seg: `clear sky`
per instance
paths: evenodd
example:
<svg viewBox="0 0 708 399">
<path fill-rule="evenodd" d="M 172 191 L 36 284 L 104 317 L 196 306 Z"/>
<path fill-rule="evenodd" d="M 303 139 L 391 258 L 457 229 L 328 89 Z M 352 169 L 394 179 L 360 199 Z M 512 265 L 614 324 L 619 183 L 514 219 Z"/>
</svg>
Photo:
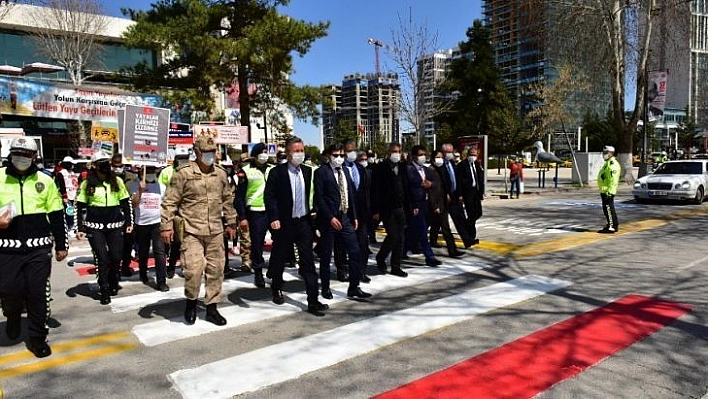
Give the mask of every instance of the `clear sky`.
<svg viewBox="0 0 708 399">
<path fill-rule="evenodd" d="M 482 18 L 482 0 L 292 0 L 288 6 L 280 11 L 284 14 L 310 22 L 327 21 L 331 23 L 328 36 L 316 41 L 309 52 L 302 58 L 295 56 L 295 73 L 290 77 L 295 83 L 315 85 L 340 83 L 343 76 L 353 73 L 374 73 L 374 48 L 366 42 L 368 38 L 374 38 L 386 43 L 391 43 L 392 30 L 399 30 L 398 14 L 406 18 L 410 15 L 418 25 L 426 24 L 430 32 L 438 32 L 438 49 L 447 49 L 455 46 L 466 38 L 465 33 L 472 24 L 473 20 Z M 119 2 L 112 0 L 101 0 L 107 14 L 121 16 L 120 8 L 148 9 L 153 1 L 124 0 Z M 306 143 L 316 145 L 320 143 L 320 128 L 300 121 L 295 121 L 295 134 L 302 137 Z M 381 70 L 397 72 L 395 67 L 382 50 Z"/>
</svg>

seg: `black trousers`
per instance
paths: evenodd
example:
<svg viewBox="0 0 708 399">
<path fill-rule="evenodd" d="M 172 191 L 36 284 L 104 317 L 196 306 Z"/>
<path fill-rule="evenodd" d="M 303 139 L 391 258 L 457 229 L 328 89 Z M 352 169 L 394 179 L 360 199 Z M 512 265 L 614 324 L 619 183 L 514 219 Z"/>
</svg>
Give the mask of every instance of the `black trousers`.
<svg viewBox="0 0 708 399">
<path fill-rule="evenodd" d="M 255 211 L 247 210 L 246 215 L 249 225 L 249 230 L 251 242 L 251 264 L 254 269 L 261 269 L 265 266 L 265 261 L 263 256 L 265 239 L 267 233 L 268 221 L 267 215 L 265 211 Z"/>
<path fill-rule="evenodd" d="M 135 237 L 134 233 L 125 233 L 124 231 L 123 238 L 123 244 L 121 266 L 120 265 L 121 270 L 131 269 L 132 257 L 132 253 L 133 247 L 135 243 Z"/>
<path fill-rule="evenodd" d="M 384 263 L 389 254 L 391 254 L 390 264 L 392 268 L 400 268 L 404 242 L 405 220 L 405 216 L 403 208 L 397 208 L 389 214 L 383 216 L 383 224 L 386 231 L 386 236 L 376 257 L 377 262 Z"/>
<path fill-rule="evenodd" d="M 295 220 L 284 222 L 281 219 L 281 228 L 278 230 L 271 230 L 271 234 L 273 242 L 269 264 L 269 274 L 272 279 L 272 283 L 271 287 L 274 292 L 282 290 L 284 265 L 293 250 L 294 246 L 297 247 L 299 258 L 300 273 L 305 283 L 307 298 L 309 304 L 315 303 L 318 299 L 318 277 L 314 262 L 312 232 L 312 225 L 309 215 Z"/>
<path fill-rule="evenodd" d="M 618 231 L 619 224 L 614 204 L 614 195 L 610 194 L 601 194 L 602 206 L 604 215 L 607 222 L 606 227 L 609 228 L 613 228 Z"/>
<path fill-rule="evenodd" d="M 3 313 L 8 319 L 21 317 L 23 306 L 26 305 L 28 318 L 28 331 L 30 337 L 44 337 L 49 333 L 46 324 L 50 314 L 49 304 L 51 297 L 50 281 L 52 254 L 50 248 L 39 248 L 20 253 L 0 252 L 0 264 L 2 268 L 0 272 L 0 296 L 2 300 Z"/>
<path fill-rule="evenodd" d="M 466 218 L 462 204 L 456 199 L 454 199 L 448 204 L 447 211 L 449 215 L 452 220 L 457 232 L 466 247 L 474 239 L 469 234 L 466 222 Z"/>
<path fill-rule="evenodd" d="M 101 291 L 106 291 L 109 289 L 118 287 L 118 275 L 123 253 L 123 229 L 112 229 L 110 230 L 95 230 L 87 234 L 88 238 L 93 254 L 95 264 L 98 270 L 98 283 Z"/>
<path fill-rule="evenodd" d="M 143 275 L 147 273 L 148 265 L 149 251 L 152 245 L 153 254 L 155 261 L 155 269 L 157 284 L 166 283 L 166 257 L 164 244 L 160 236 L 160 223 L 148 225 L 135 225 L 135 238 L 138 245 L 138 261 L 140 274 Z"/>
<path fill-rule="evenodd" d="M 442 229 L 442 234 L 445 241 L 448 252 L 451 255 L 457 252 L 455 240 L 450 227 L 448 213 L 446 209 L 442 209 L 440 213 L 436 213 L 431 211 L 428 213 L 429 223 L 430 225 L 429 240 L 431 244 L 437 243 L 438 233 Z"/>
<path fill-rule="evenodd" d="M 169 255 L 168 260 L 170 268 L 174 269 L 178 260 L 180 259 L 181 247 L 181 243 L 177 237 L 177 234 L 174 233 L 172 242 L 167 246 L 165 250 Z"/>
<path fill-rule="evenodd" d="M 342 225 L 342 229 L 338 231 L 331 227 L 328 221 L 322 221 L 318 224 L 321 235 L 319 242 L 319 255 L 320 277 L 323 291 L 330 288 L 330 266 L 335 242 L 338 238 L 342 249 L 348 257 L 350 266 L 349 287 L 358 287 L 362 276 L 362 257 L 359 244 L 353 224 L 346 215 L 340 215 L 339 219 Z"/>
</svg>

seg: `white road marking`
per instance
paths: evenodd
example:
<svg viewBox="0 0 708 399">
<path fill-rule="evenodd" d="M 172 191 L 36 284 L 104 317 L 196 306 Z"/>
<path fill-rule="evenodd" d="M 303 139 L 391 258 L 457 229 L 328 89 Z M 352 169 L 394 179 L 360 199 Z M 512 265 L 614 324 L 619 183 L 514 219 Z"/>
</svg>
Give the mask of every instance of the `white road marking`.
<svg viewBox="0 0 708 399">
<path fill-rule="evenodd" d="M 282 305 L 275 305 L 270 300 L 264 301 L 243 301 L 244 305 L 223 307 L 218 310 L 228 321 L 227 326 L 217 326 L 202 319 L 202 315 L 198 315 L 198 319 L 194 325 L 186 325 L 181 317 L 156 321 L 134 326 L 132 330 L 136 337 L 146 346 L 154 346 L 165 343 L 251 323 L 301 311 L 306 308 L 307 299 L 304 291 L 295 293 L 286 293 L 286 303 Z M 389 275 L 373 277 L 371 283 L 362 285 L 362 289 L 373 294 L 438 280 L 449 277 L 479 270 L 486 266 L 482 264 L 465 262 L 461 260 L 446 260 L 443 266 L 435 268 L 426 267 L 408 268 L 409 276 L 404 278 Z M 348 283 L 344 283 L 332 281 L 331 288 L 334 296 L 333 300 L 324 300 L 330 305 L 347 300 L 346 294 Z"/>
<path fill-rule="evenodd" d="M 708 256 L 702 258 L 689 263 L 683 266 L 678 267 L 673 269 L 675 273 L 676 272 L 684 271 L 702 263 L 708 261 Z"/>
<path fill-rule="evenodd" d="M 523 301 L 569 286 L 571 282 L 535 275 L 531 275 L 473 290 L 418 306 L 354 323 L 305 337 L 258 349 L 247 353 L 189 369 L 180 370 L 166 376 L 184 398 L 227 398 L 293 379 L 310 372 L 315 371 L 425 333 L 451 325 L 487 312 Z M 223 371 L 240 369 L 238 379 Z M 357 342 L 357 345 L 342 345 L 342 342 Z M 362 341 L 363 336 L 369 337 Z"/>
</svg>

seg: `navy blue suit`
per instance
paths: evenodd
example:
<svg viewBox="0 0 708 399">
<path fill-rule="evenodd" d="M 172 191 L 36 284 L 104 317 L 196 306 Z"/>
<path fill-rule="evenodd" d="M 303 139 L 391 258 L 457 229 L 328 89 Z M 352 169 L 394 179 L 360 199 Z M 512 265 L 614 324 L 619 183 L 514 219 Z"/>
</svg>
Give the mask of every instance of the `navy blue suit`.
<svg viewBox="0 0 708 399">
<path fill-rule="evenodd" d="M 406 250 L 414 248 L 415 244 L 420 244 L 426 259 L 430 260 L 434 259 L 434 254 L 427 238 L 427 223 L 426 218 L 429 207 L 428 198 L 428 190 L 422 187 L 423 179 L 419 171 L 419 165 L 412 163 L 407 163 L 406 168 L 408 179 L 408 195 L 411 211 L 409 215 L 405 246 Z M 422 168 L 426 181 L 433 181 L 430 170 L 424 166 Z M 415 209 L 419 210 L 417 214 L 412 213 Z"/>
<path fill-rule="evenodd" d="M 341 202 L 340 187 L 335 172 L 330 165 L 326 164 L 316 169 L 314 177 L 314 200 L 317 210 L 317 223 L 321 236 L 319 242 L 320 278 L 323 291 L 329 290 L 330 280 L 330 264 L 335 240 L 340 239 L 344 249 L 349 258 L 350 266 L 350 276 L 349 281 L 352 288 L 358 287 L 362 272 L 362 257 L 354 227 L 354 222 L 357 218 L 354 184 L 347 168 L 342 168 L 347 184 L 348 209 L 346 213 L 341 212 Z M 331 225 L 331 221 L 335 217 L 342 225 L 341 230 L 335 230 Z"/>
</svg>

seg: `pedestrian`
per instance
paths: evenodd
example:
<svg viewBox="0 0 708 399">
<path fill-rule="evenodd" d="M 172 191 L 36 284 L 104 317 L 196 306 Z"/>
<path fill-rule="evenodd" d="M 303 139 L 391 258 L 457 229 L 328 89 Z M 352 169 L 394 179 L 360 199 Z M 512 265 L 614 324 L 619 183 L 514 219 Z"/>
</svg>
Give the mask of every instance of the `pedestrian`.
<svg viewBox="0 0 708 399">
<path fill-rule="evenodd" d="M 314 175 L 314 200 L 317 211 L 317 224 L 321 235 L 318 243 L 319 249 L 321 292 L 323 298 L 332 299 L 333 295 L 330 288 L 330 263 L 335 241 L 340 240 L 342 249 L 346 254 L 350 265 L 348 297 L 368 298 L 372 295 L 360 290 L 359 285 L 365 263 L 356 234 L 358 226 L 354 183 L 348 168 L 344 167 L 345 147 L 341 144 L 334 144 L 329 147 L 330 159 L 330 164 L 318 168 Z"/>
<path fill-rule="evenodd" d="M 174 219 L 177 213 L 184 222 L 184 231 L 181 239 L 181 254 L 186 302 L 184 317 L 186 324 L 191 325 L 196 321 L 197 300 L 199 296 L 202 277 L 206 278 L 204 303 L 206 307 L 206 321 L 219 325 L 225 325 L 228 321 L 217 311 L 217 305 L 221 300 L 224 266 L 224 233 L 233 239 L 236 233 L 236 212 L 233 207 L 233 198 L 226 171 L 215 164 L 217 146 L 210 136 L 199 136 L 193 144 L 197 159 L 178 168 L 173 175 L 161 205 L 161 235 L 163 242 L 170 243 L 175 234 Z M 226 218 L 227 224 L 225 228 L 222 219 L 222 215 Z"/>
<path fill-rule="evenodd" d="M 401 145 L 397 143 L 389 143 L 386 157 L 383 161 L 376 164 L 372 172 L 371 201 L 371 213 L 374 221 L 382 220 L 386 232 L 386 236 L 376 256 L 377 267 L 382 274 L 388 273 L 386 260 L 390 253 L 390 274 L 401 277 L 407 277 L 408 273 L 401 269 L 401 261 L 403 253 L 403 246 L 406 210 L 409 206 L 407 194 L 407 174 L 405 164 L 401 162 Z"/>
<path fill-rule="evenodd" d="M 265 239 L 268 227 L 268 218 L 265 206 L 264 198 L 266 182 L 271 171 L 274 166 L 268 162 L 269 155 L 266 144 L 258 143 L 252 147 L 250 154 L 251 160 L 243 166 L 242 173 L 238 175 L 238 185 L 234 205 L 239 216 L 239 228 L 249 233 L 251 258 L 251 265 L 254 275 L 254 286 L 261 288 L 266 287 L 263 271 L 265 264 L 263 255 Z"/>
<path fill-rule="evenodd" d="M 465 222 L 466 235 L 463 239 L 463 245 L 467 248 L 480 243 L 477 237 L 476 221 L 483 215 L 482 206 L 482 202 L 484 198 L 484 169 L 478 161 L 478 152 L 477 147 L 470 147 L 467 152 L 467 157 L 457 165 L 456 174 L 459 190 L 459 200 L 464 203 L 466 217 Z"/>
<path fill-rule="evenodd" d="M 78 176 L 74 171 L 74 159 L 70 156 L 66 156 L 55 169 L 54 174 L 54 180 L 62 196 L 64 203 L 66 221 L 70 237 L 75 235 L 74 217 L 75 211 L 75 200 L 79 185 L 79 180 Z"/>
<path fill-rule="evenodd" d="M 21 316 L 24 306 L 27 310 L 29 339 L 26 347 L 38 358 L 51 355 L 51 349 L 46 340 L 48 335 L 47 322 L 50 312 L 50 299 L 51 249 L 53 240 L 55 251 L 55 259 L 60 262 L 67 257 L 68 239 L 65 223 L 63 201 L 52 178 L 38 171 L 35 161 L 38 151 L 36 141 L 23 137 L 16 137 L 11 141 L 9 152 L 10 164 L 0 170 L 0 231 L 0 263 L 2 267 L 0 274 L 0 294 L 3 312 L 7 319 L 5 330 L 7 337 L 13 341 L 20 337 L 21 329 Z"/>
<path fill-rule="evenodd" d="M 308 304 L 307 312 L 317 316 L 324 316 L 323 311 L 330 307 L 319 302 L 318 295 L 317 273 L 314 263 L 311 209 L 312 169 L 302 164 L 305 158 L 304 145 L 300 138 L 293 136 L 286 141 L 286 162 L 278 164 L 270 172 L 266 182 L 264 200 L 273 242 L 269 266 L 269 274 L 272 279 L 271 289 L 274 303 L 280 305 L 284 303 L 283 289 L 283 275 L 284 265 L 289 253 L 295 244 L 298 251 L 300 268 L 299 272 L 305 283 Z"/>
<path fill-rule="evenodd" d="M 618 188 L 621 170 L 621 166 L 614 156 L 615 150 L 613 146 L 605 146 L 603 149 L 603 155 L 604 163 L 598 174 L 598 183 L 602 204 L 603 212 L 607 223 L 604 228 L 598 231 L 598 233 L 605 234 L 613 234 L 617 232 L 619 228 L 618 220 L 614 204 L 614 199 Z"/>
<path fill-rule="evenodd" d="M 179 240 L 179 234 L 173 234 L 173 240 L 169 243 L 165 245 L 165 250 L 168 257 L 168 264 L 166 268 L 166 277 L 169 279 L 173 279 L 176 269 L 177 262 L 180 258 L 181 248 L 181 243 Z M 174 171 L 181 166 L 189 163 L 189 154 L 177 154 L 174 159 L 172 166 L 168 166 L 161 171 L 158 177 L 159 182 L 165 187 L 169 187 Z"/>
<path fill-rule="evenodd" d="M 460 186 L 457 180 L 455 154 L 459 154 L 454 151 L 454 146 L 450 143 L 446 143 L 441 147 L 445 157 L 443 163 L 442 173 L 447 203 L 447 211 L 454 224 L 456 231 L 463 243 L 473 242 L 473 239 L 469 236 L 466 216 L 464 210 L 464 204 L 460 199 Z"/>
<path fill-rule="evenodd" d="M 105 306 L 111 302 L 111 296 L 115 296 L 121 288 L 118 283 L 119 269 L 123 253 L 123 243 L 124 233 L 132 234 L 133 226 L 133 212 L 126 187 L 122 179 L 116 175 L 111 167 L 110 156 L 101 150 L 91 155 L 92 166 L 87 178 L 82 183 L 76 197 L 77 211 L 76 223 L 78 231 L 77 235 L 78 239 L 88 238 L 96 263 L 100 293 L 100 303 Z"/>
<path fill-rule="evenodd" d="M 237 211 L 239 217 L 238 232 L 237 230 L 239 245 L 239 254 L 241 258 L 240 272 L 252 273 L 251 249 L 252 247 L 251 243 L 250 232 L 247 225 L 244 227 L 241 221 L 242 215 L 237 208 Z M 236 203 L 236 197 L 238 197 L 238 185 L 241 178 L 245 177 L 244 166 L 249 163 L 250 158 L 247 152 L 242 152 L 238 161 L 234 166 L 233 184 L 236 186 L 235 199 L 234 203 Z"/>
<path fill-rule="evenodd" d="M 431 153 L 431 161 L 430 174 L 432 186 L 428 192 L 429 198 L 429 204 L 428 217 L 430 229 L 429 232 L 429 238 L 431 247 L 441 247 L 437 242 L 438 232 L 441 231 L 448 251 L 448 256 L 455 258 L 465 254 L 457 248 L 454 237 L 451 231 L 447 209 L 450 189 L 449 184 L 445 179 L 445 160 L 443 151 L 436 150 Z"/>
<path fill-rule="evenodd" d="M 369 247 L 369 238 L 370 230 L 369 226 L 372 224 L 371 217 L 370 195 L 371 187 L 371 171 L 368 167 L 368 154 L 364 151 L 358 151 L 355 165 L 358 169 L 360 177 L 360 181 L 357 187 L 355 183 L 355 198 L 359 225 L 356 231 L 357 238 L 364 261 L 361 279 L 362 283 L 368 283 L 372 280 L 366 273 L 368 261 L 368 256 L 372 253 Z"/>
<path fill-rule="evenodd" d="M 216 154 L 217 156 L 217 164 L 227 172 L 227 180 L 233 197 L 235 194 L 237 184 L 234 178 L 236 176 L 235 169 L 240 162 L 240 158 L 235 162 L 227 153 L 223 158 L 219 156 L 221 152 L 217 150 Z M 228 235 L 224 235 L 224 246 L 225 250 L 224 255 L 224 279 L 230 279 L 238 276 L 238 271 L 230 266 L 229 261 L 230 254 L 234 248 L 234 238 L 230 238 Z M 228 223 L 224 215 L 222 215 L 222 220 L 224 224 L 225 228 Z"/>
<path fill-rule="evenodd" d="M 513 198 L 515 190 L 516 192 L 516 198 L 518 199 L 520 195 L 523 182 L 523 166 L 522 162 L 519 158 L 518 160 L 511 160 L 509 165 L 510 173 L 510 198 Z"/>
<path fill-rule="evenodd" d="M 156 288 L 163 292 L 169 291 L 166 281 L 166 263 L 165 248 L 160 236 L 160 209 L 163 196 L 166 188 L 157 181 L 156 166 L 144 166 L 145 170 L 142 179 L 138 182 L 134 182 L 130 187 L 132 205 L 135 210 L 135 226 L 134 230 L 136 242 L 138 246 L 138 262 L 140 279 L 143 284 L 149 285 L 148 270 L 148 263 L 149 251 L 152 246 L 154 261 L 154 266 L 156 277 Z"/>
</svg>

